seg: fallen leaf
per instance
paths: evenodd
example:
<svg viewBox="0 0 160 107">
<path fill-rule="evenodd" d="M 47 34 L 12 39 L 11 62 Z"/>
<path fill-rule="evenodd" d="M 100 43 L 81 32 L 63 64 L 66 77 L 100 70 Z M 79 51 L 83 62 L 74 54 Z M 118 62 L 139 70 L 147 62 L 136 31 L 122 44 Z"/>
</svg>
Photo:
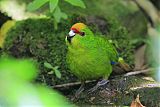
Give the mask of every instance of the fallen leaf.
<svg viewBox="0 0 160 107">
<path fill-rule="evenodd" d="M 130 107 L 146 107 L 142 105 L 139 98 L 139 93 L 134 101 L 133 100 Z"/>
</svg>

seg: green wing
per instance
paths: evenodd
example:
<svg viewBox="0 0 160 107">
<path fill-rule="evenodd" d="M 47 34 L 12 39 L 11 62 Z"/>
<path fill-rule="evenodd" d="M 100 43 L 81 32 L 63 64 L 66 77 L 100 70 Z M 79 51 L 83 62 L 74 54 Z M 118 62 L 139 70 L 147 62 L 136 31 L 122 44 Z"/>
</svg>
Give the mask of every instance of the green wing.
<svg viewBox="0 0 160 107">
<path fill-rule="evenodd" d="M 118 54 L 115 48 L 108 40 L 108 39 L 103 37 L 99 35 L 94 35 L 90 29 L 85 29 L 86 35 L 84 38 L 79 39 L 82 46 L 83 47 L 88 48 L 85 50 L 94 50 L 98 52 L 105 53 L 107 53 L 103 55 L 107 55 L 109 57 L 110 61 L 117 62 L 118 62 Z M 77 36 L 78 39 L 80 36 Z"/>
</svg>

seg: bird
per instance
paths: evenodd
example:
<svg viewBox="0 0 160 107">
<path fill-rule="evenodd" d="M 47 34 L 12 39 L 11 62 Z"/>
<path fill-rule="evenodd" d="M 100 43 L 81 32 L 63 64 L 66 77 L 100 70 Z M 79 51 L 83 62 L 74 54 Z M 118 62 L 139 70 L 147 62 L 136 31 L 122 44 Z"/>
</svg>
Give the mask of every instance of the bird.
<svg viewBox="0 0 160 107">
<path fill-rule="evenodd" d="M 67 50 L 66 60 L 68 67 L 69 65 L 70 72 L 74 74 L 81 82 L 81 85 L 79 89 L 77 90 L 76 95 L 77 97 L 84 89 L 84 85 L 86 80 L 90 80 L 102 78 L 102 80 L 97 83 L 95 87 L 92 88 L 94 91 L 99 87 L 107 83 L 108 83 L 108 79 L 110 75 L 112 72 L 112 65 L 118 62 L 122 64 L 125 67 L 123 68 L 127 68 L 128 66 L 124 61 L 122 57 L 119 57 L 119 55 L 112 43 L 109 42 L 109 40 L 101 36 L 97 35 L 96 35 L 92 32 L 88 26 L 83 23 L 75 23 L 70 29 L 69 33 L 68 34 L 65 39 L 67 47 L 68 52 Z"/>
</svg>

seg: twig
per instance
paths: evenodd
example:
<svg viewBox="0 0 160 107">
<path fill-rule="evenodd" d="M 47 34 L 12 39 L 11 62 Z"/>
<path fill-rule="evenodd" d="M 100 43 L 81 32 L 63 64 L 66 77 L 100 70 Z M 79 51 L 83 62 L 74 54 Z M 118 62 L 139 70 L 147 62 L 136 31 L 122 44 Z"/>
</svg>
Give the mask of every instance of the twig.
<svg viewBox="0 0 160 107">
<path fill-rule="evenodd" d="M 69 87 L 77 85 L 80 85 L 82 83 L 80 82 L 72 82 L 74 83 L 69 83 L 58 85 L 52 86 L 52 88 L 56 88 Z M 96 81 L 97 80 L 94 80 L 90 81 L 85 81 L 85 83 L 91 83 Z"/>
<path fill-rule="evenodd" d="M 148 68 L 148 69 L 136 71 L 130 72 L 123 75 L 126 76 L 130 76 L 139 74 L 149 72 L 155 69 L 151 68 Z M 79 85 L 82 83 L 80 82 L 74 82 L 70 83 L 63 84 L 52 86 L 52 88 L 58 88 L 69 87 Z M 85 83 L 91 83 L 96 81 L 98 80 L 94 80 L 90 81 L 86 81 Z"/>
<path fill-rule="evenodd" d="M 148 68 L 148 69 L 136 71 L 130 72 L 123 75 L 126 76 L 130 76 L 140 74 L 149 72 L 155 69 L 151 68 Z"/>
</svg>

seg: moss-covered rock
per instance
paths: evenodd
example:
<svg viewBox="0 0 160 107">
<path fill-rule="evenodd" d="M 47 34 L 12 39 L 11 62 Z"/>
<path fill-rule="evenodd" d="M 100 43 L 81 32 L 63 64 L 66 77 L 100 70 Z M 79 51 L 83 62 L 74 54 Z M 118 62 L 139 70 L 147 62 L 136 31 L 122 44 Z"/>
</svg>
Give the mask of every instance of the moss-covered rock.
<svg viewBox="0 0 160 107">
<path fill-rule="evenodd" d="M 5 43 L 4 49 L 4 54 L 8 54 L 14 57 L 19 58 L 31 58 L 37 61 L 39 65 L 40 70 L 39 75 L 40 73 L 38 80 L 47 84 L 51 85 L 63 83 L 71 81 L 75 81 L 75 79 L 72 74 L 69 73 L 66 65 L 65 61 L 66 47 L 65 42 L 64 40 L 69 28 L 68 23 L 66 22 L 58 26 L 61 28 L 57 31 L 54 30 L 53 20 L 51 19 L 29 19 L 27 20 L 17 22 L 16 26 L 9 32 Z M 61 71 L 62 77 L 61 79 L 55 78 L 57 77 L 53 74 L 47 74 L 50 70 L 44 67 L 44 62 L 47 62 L 54 66 L 59 66 L 59 70 Z"/>
</svg>

